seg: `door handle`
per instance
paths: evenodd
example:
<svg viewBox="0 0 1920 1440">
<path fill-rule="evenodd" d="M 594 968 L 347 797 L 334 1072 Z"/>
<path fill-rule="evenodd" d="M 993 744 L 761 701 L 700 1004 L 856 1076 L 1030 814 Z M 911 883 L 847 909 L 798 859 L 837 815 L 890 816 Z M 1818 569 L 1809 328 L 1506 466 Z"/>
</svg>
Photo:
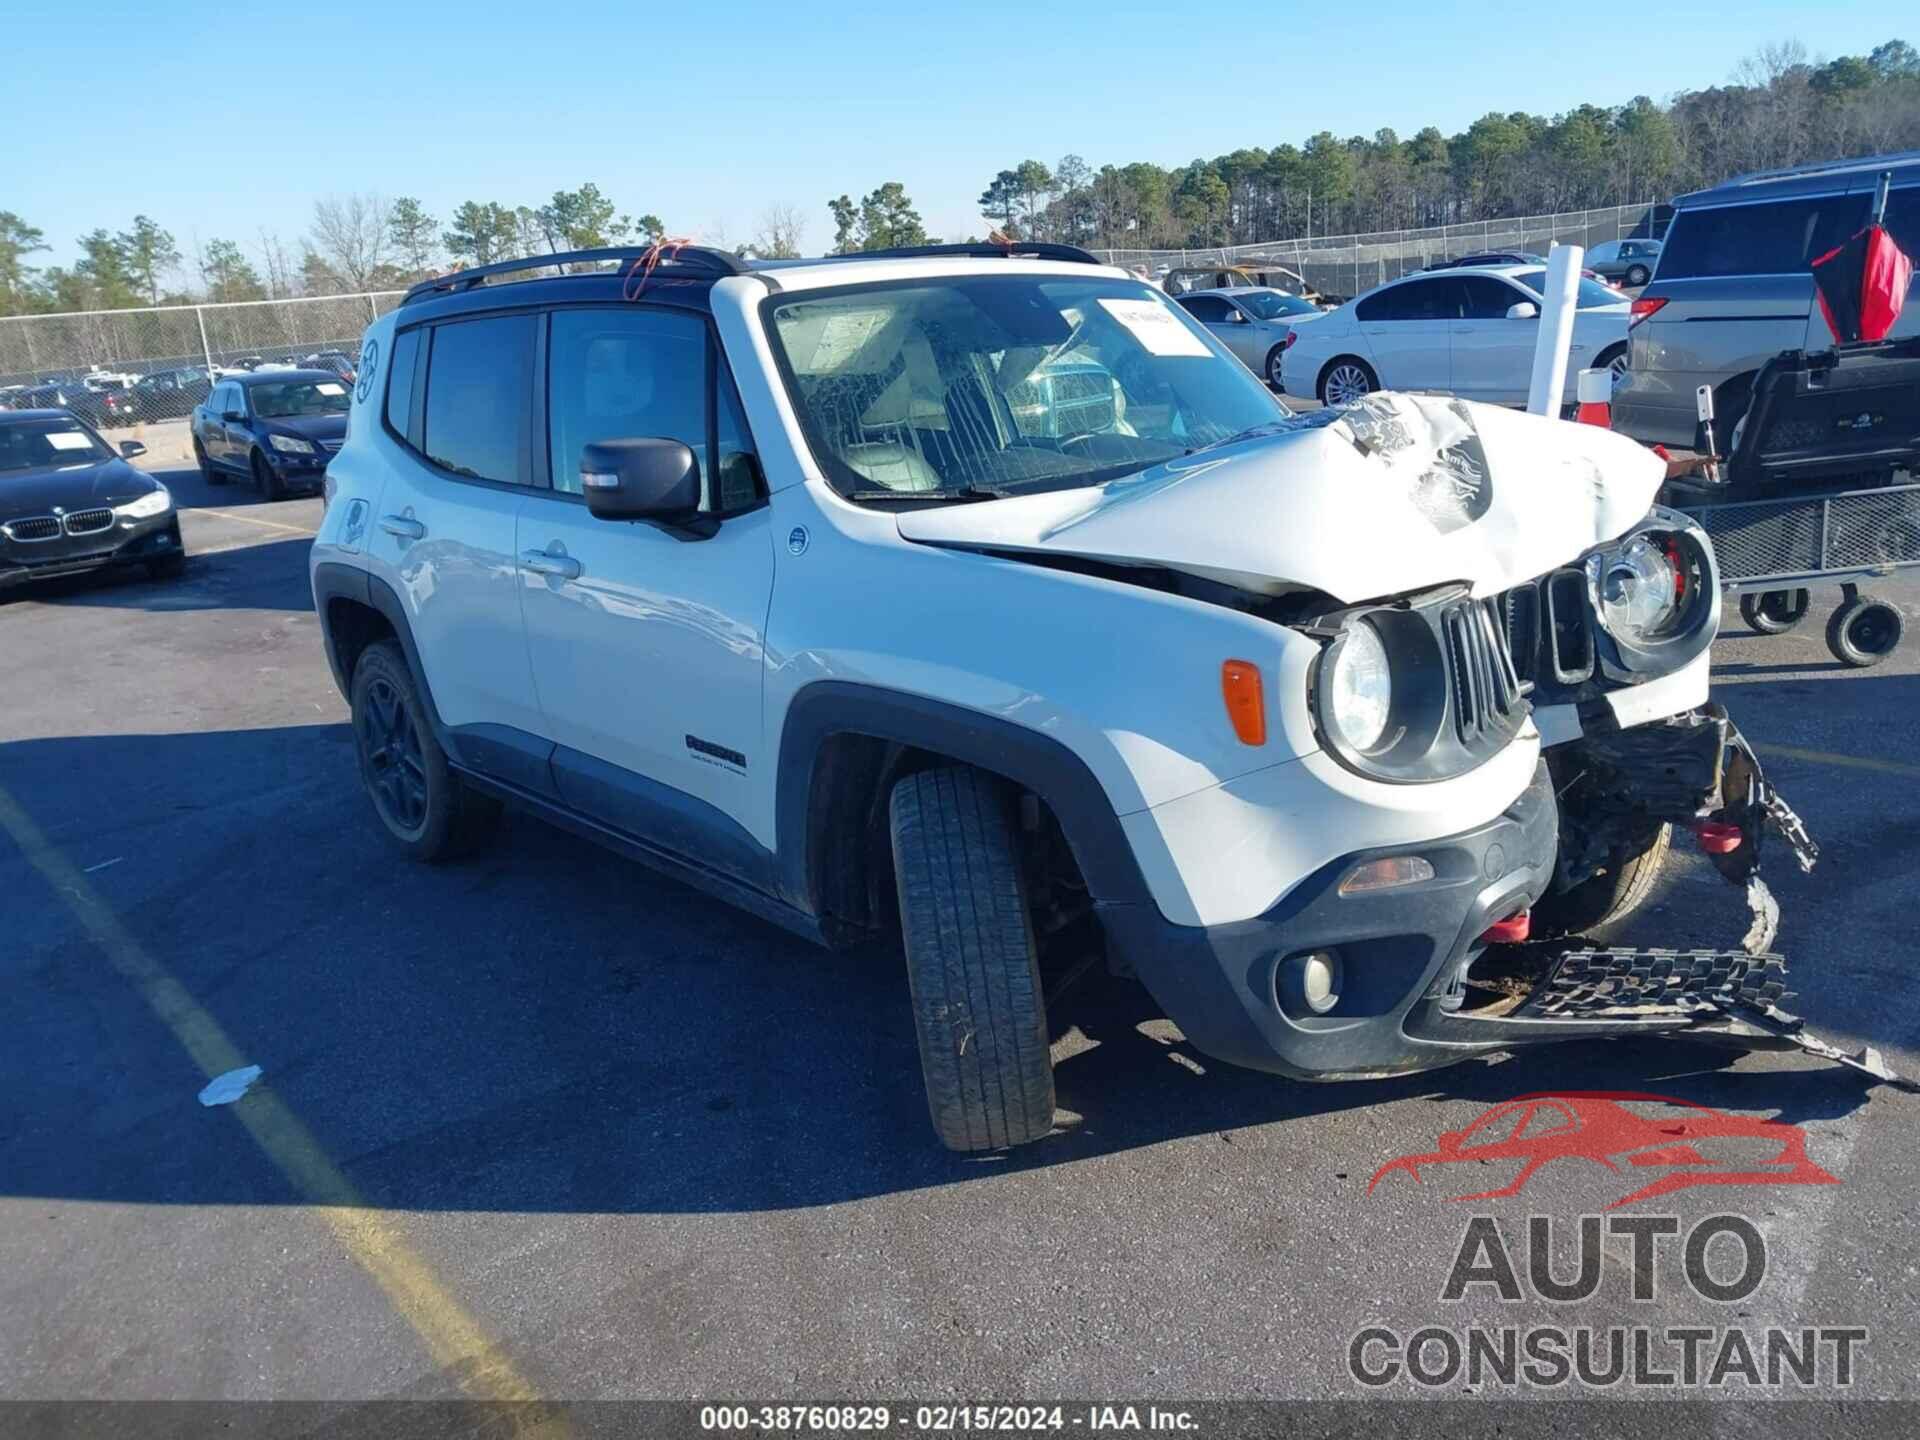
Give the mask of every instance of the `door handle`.
<svg viewBox="0 0 1920 1440">
<path fill-rule="evenodd" d="M 522 567 L 534 573 L 566 579 L 576 579 L 582 572 L 582 565 L 578 560 L 569 556 L 553 554 L 543 550 L 528 550 L 520 556 Z"/>
<path fill-rule="evenodd" d="M 379 522 L 380 528 L 387 533 L 402 539 L 415 540 L 422 538 L 426 532 L 426 528 L 422 522 L 407 516 L 384 515 Z"/>
</svg>

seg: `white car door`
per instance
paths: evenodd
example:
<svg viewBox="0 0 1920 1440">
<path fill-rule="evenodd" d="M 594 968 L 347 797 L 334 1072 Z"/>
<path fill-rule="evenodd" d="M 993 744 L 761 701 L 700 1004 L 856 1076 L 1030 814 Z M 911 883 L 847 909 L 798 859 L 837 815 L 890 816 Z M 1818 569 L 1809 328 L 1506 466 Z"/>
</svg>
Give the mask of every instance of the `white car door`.
<svg viewBox="0 0 1920 1440">
<path fill-rule="evenodd" d="M 1449 323 L 1452 334 L 1452 377 L 1454 393 L 1467 398 L 1505 405 L 1525 405 L 1530 388 L 1534 352 L 1539 332 L 1539 303 L 1536 297 L 1494 275 L 1474 274 L 1459 276 L 1463 296 L 1461 317 Z M 1534 306 L 1530 318 L 1508 318 L 1511 307 L 1524 303 Z"/>
<path fill-rule="evenodd" d="M 1383 389 L 1446 392 L 1452 389 L 1451 322 L 1460 313 L 1460 289 L 1457 276 L 1436 275 L 1397 282 L 1360 299 L 1355 308 L 1356 321 Z"/>
<path fill-rule="evenodd" d="M 540 781 L 544 764 L 510 765 L 515 755 L 527 753 L 542 724 L 529 669 L 514 556 L 516 519 L 531 476 L 527 462 L 532 396 L 534 321 L 529 315 L 497 315 L 396 332 L 388 362 L 384 434 L 391 460 L 364 546 L 371 570 L 397 594 L 406 612 L 422 669 L 441 720 L 492 765 L 497 757 L 507 779 Z"/>
<path fill-rule="evenodd" d="M 774 572 L 770 521 L 733 387 L 704 317 L 687 311 L 629 305 L 557 310 L 548 318 L 547 471 L 551 485 L 531 492 L 519 514 L 516 546 L 530 655 L 560 796 L 572 807 L 706 866 L 752 882 L 763 880 L 765 853 L 749 835 L 748 769 L 774 765 L 762 735 L 763 638 Z M 667 436 L 687 444 L 700 464 L 710 533 L 700 537 L 644 523 L 598 520 L 579 493 L 581 449 L 591 441 Z"/>
</svg>

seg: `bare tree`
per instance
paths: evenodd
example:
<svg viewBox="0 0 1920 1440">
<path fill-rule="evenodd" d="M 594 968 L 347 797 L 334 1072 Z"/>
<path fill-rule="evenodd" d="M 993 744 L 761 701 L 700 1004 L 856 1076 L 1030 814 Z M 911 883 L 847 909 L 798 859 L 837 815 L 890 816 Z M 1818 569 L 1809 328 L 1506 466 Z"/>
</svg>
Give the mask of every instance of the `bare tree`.
<svg viewBox="0 0 1920 1440">
<path fill-rule="evenodd" d="M 801 240 L 805 230 L 805 222 L 802 212 L 795 206 L 771 206 L 761 213 L 755 235 L 749 247 L 754 254 L 762 258 L 798 258 L 801 254 Z"/>
<path fill-rule="evenodd" d="M 277 233 L 261 227 L 258 233 L 259 251 L 264 269 L 269 298 L 285 298 L 297 294 L 294 267 L 286 249 Z"/>
<path fill-rule="evenodd" d="M 353 290 L 370 289 L 375 271 L 388 261 L 391 244 L 389 203 L 377 194 L 357 193 L 344 196 L 330 196 L 316 201 L 309 240 L 328 270 Z"/>
</svg>

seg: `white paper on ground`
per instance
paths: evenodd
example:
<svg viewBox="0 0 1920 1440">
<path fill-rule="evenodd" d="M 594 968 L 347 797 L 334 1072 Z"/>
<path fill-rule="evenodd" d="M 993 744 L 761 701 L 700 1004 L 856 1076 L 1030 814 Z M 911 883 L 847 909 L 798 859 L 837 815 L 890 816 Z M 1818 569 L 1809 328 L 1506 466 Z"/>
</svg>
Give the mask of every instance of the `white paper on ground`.
<svg viewBox="0 0 1920 1440">
<path fill-rule="evenodd" d="M 198 1099 L 201 1104 L 208 1107 L 230 1104 L 242 1098 L 262 1073 L 261 1066 L 254 1065 L 234 1069 L 214 1078 L 199 1093 Z"/>
<path fill-rule="evenodd" d="M 1097 303 L 1123 326 L 1153 355 L 1211 358 L 1212 353 L 1200 338 L 1194 334 L 1164 306 L 1151 300 L 1100 298 Z"/>
</svg>

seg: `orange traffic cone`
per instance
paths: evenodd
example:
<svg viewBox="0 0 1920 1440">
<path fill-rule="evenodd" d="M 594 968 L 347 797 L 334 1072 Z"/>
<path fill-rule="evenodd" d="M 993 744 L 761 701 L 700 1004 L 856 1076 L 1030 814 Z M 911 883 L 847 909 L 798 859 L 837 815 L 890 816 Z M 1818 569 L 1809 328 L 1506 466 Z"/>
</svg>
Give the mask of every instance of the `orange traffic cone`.
<svg viewBox="0 0 1920 1440">
<path fill-rule="evenodd" d="M 1576 421 L 1609 429 L 1611 425 L 1611 398 L 1613 378 L 1610 369 L 1582 369 L 1578 376 Z"/>
</svg>

